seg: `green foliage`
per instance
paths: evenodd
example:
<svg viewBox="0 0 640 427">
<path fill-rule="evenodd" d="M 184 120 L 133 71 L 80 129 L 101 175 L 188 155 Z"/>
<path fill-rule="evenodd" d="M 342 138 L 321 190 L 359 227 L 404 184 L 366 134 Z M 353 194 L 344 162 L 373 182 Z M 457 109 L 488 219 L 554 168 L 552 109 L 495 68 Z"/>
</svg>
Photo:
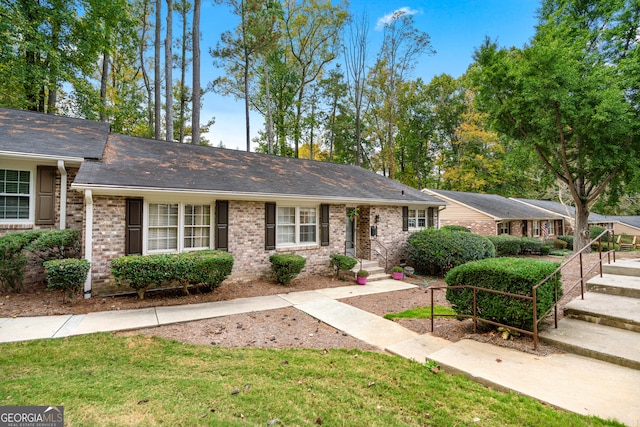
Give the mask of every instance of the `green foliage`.
<svg viewBox="0 0 640 427">
<path fill-rule="evenodd" d="M 49 230 L 41 232 L 38 237 L 25 247 L 25 250 L 33 253 L 43 260 L 74 258 L 78 256 L 80 251 L 80 241 L 81 233 L 77 230 L 63 229 L 65 230 Z"/>
<path fill-rule="evenodd" d="M 567 235 L 563 235 L 565 236 L 558 236 L 557 239 L 560 240 L 565 241 L 567 244 L 567 249 L 569 250 L 573 250 L 573 240 L 574 240 L 573 236 Z"/>
<path fill-rule="evenodd" d="M 542 254 L 543 250 L 542 251 L 543 242 L 537 238 L 529 237 L 522 237 L 520 240 L 521 250 L 521 254 Z"/>
<path fill-rule="evenodd" d="M 563 250 L 567 248 L 568 244 L 566 241 L 558 239 L 549 239 L 544 243 L 547 245 L 552 245 L 554 249 L 559 250 Z"/>
<path fill-rule="evenodd" d="M 533 287 L 556 270 L 560 263 L 522 258 L 495 258 L 468 263 L 452 269 L 446 276 L 445 280 L 448 286 L 457 286 L 466 285 L 523 295 L 531 296 Z M 532 330 L 533 324 L 533 306 L 531 301 L 496 294 L 484 291 L 477 291 L 477 313 L 481 318 L 515 327 Z M 557 287 L 559 298 L 562 294 L 560 274 L 558 274 L 537 291 L 537 315 L 539 320 L 554 303 L 554 288 Z M 473 315 L 473 289 L 447 289 L 446 294 L 447 299 L 458 314 Z"/>
<path fill-rule="evenodd" d="M 520 254 L 522 251 L 521 243 L 521 239 L 518 237 L 505 234 L 500 235 L 491 235 L 486 237 L 493 243 L 496 250 L 496 256 L 514 256 Z"/>
<path fill-rule="evenodd" d="M 171 285 L 176 282 L 182 285 L 186 293 L 189 286 L 197 285 L 206 290 L 214 289 L 231 273 L 233 265 L 233 258 L 229 253 L 221 251 L 211 251 L 208 250 L 173 254 L 134 255 L 115 258 L 111 263 L 111 271 L 117 285 L 127 285 L 136 290 L 140 299 L 144 299 L 144 294 L 147 289 Z"/>
<path fill-rule="evenodd" d="M 448 225 L 440 227 L 441 230 L 457 231 L 464 232 L 471 232 L 470 229 L 464 226 L 456 225 Z"/>
<path fill-rule="evenodd" d="M 383 317 L 390 320 L 407 318 L 420 319 L 431 318 L 431 306 L 426 306 L 424 307 L 419 307 L 407 310 L 397 313 L 385 314 Z M 440 306 L 434 306 L 433 311 L 435 316 L 442 315 L 455 315 L 456 313 L 454 310 L 448 307 Z"/>
<path fill-rule="evenodd" d="M 369 276 L 369 272 L 365 270 L 361 269 L 356 274 L 357 277 L 367 277 Z"/>
<path fill-rule="evenodd" d="M 402 267 L 398 266 L 394 266 L 391 270 L 392 272 L 401 273 L 405 270 Z"/>
<path fill-rule="evenodd" d="M 28 258 L 24 251 L 29 244 L 40 236 L 44 232 L 37 230 L 33 231 L 8 233 L 0 238 L 0 291 L 17 291 L 21 290 Z"/>
<path fill-rule="evenodd" d="M 300 255 L 292 254 L 275 254 L 270 256 L 271 268 L 277 282 L 286 285 L 290 284 L 293 278 L 295 278 L 303 269 L 306 263 L 306 259 Z"/>
<path fill-rule="evenodd" d="M 345 255 L 337 254 L 330 254 L 330 266 L 335 269 L 337 278 L 341 271 L 348 271 L 354 268 L 357 263 L 356 259 Z"/>
<path fill-rule="evenodd" d="M 443 275 L 452 268 L 470 261 L 495 257 L 495 246 L 485 237 L 471 233 L 458 231 L 440 230 L 431 228 L 411 234 L 407 240 L 407 251 L 410 259 L 417 270 L 427 272 L 432 275 L 436 274 Z"/>
<path fill-rule="evenodd" d="M 68 258 L 69 259 L 57 259 L 43 262 L 47 277 L 47 288 L 50 290 L 60 290 L 63 296 L 63 302 L 66 296 L 72 297 L 78 293 L 82 288 L 90 268 L 90 264 L 88 260 Z"/>
</svg>

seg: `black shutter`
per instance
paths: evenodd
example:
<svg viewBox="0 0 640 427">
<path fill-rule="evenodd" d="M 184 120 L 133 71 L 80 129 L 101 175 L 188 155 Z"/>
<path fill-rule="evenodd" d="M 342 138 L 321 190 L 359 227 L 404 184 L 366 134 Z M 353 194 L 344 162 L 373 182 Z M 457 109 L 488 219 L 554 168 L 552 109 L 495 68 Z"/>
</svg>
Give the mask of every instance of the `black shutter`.
<svg viewBox="0 0 640 427">
<path fill-rule="evenodd" d="M 408 231 L 409 227 L 408 226 L 408 222 L 409 210 L 408 206 L 403 206 L 402 209 L 402 231 Z"/>
<path fill-rule="evenodd" d="M 142 254 L 143 208 L 143 199 L 126 199 L 126 217 L 125 240 L 125 255 L 138 255 Z"/>
<path fill-rule="evenodd" d="M 431 207 L 430 206 L 427 210 L 427 228 L 435 228 L 435 208 Z"/>
<path fill-rule="evenodd" d="M 276 203 L 265 203 L 265 250 L 272 250 L 276 248 Z"/>
<path fill-rule="evenodd" d="M 42 225 L 53 225 L 55 222 L 55 188 L 56 168 L 49 166 L 37 166 L 36 187 L 36 207 L 35 224 Z"/>
<path fill-rule="evenodd" d="M 215 249 L 221 250 L 228 251 L 228 209 L 229 201 L 216 201 L 216 219 L 215 242 Z"/>
<path fill-rule="evenodd" d="M 325 204 L 320 204 L 320 228 L 321 246 L 329 246 L 329 205 Z"/>
</svg>

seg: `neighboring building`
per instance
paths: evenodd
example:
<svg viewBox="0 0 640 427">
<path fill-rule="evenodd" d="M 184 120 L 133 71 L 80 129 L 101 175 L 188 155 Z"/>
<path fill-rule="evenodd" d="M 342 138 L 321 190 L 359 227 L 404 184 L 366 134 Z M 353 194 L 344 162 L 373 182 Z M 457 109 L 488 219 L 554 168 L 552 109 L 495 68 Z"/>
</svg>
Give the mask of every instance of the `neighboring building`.
<svg viewBox="0 0 640 427">
<path fill-rule="evenodd" d="M 566 234 L 566 224 L 564 218 L 560 215 L 542 210 L 498 195 L 442 190 L 425 189 L 421 191 L 447 201 L 447 208 L 440 213 L 440 225 L 458 225 L 466 227 L 474 233 L 485 235 L 494 235 L 507 234 L 517 236 L 526 236 L 540 238 L 546 238 Z"/>
<path fill-rule="evenodd" d="M 404 259 L 404 244 L 410 231 L 438 225 L 438 211 L 446 205 L 442 200 L 356 166 L 312 161 L 110 134 L 108 124 L 0 108 L 0 184 L 2 188 L 0 211 L 0 233 L 41 228 L 70 228 L 82 230 L 83 254 L 93 264 L 85 288 L 85 294 L 108 294 L 123 291 L 115 287 L 110 271 L 110 260 L 123 255 L 177 252 L 209 248 L 229 251 L 235 258 L 231 279 L 249 279 L 268 275 L 270 271 L 269 255 L 276 253 L 298 253 L 308 260 L 303 274 L 328 272 L 329 254 L 349 252 L 362 259 L 379 259 L 385 255 L 390 266 Z"/>
<path fill-rule="evenodd" d="M 540 209 L 546 212 L 562 216 L 566 225 L 565 230 L 565 234 L 569 235 L 573 234 L 575 219 L 575 208 L 572 206 L 553 201 L 545 200 L 540 200 L 517 198 L 511 198 L 511 200 L 515 200 L 528 206 Z M 614 222 L 610 217 L 590 212 L 588 221 L 590 225 L 596 225 L 611 229 L 614 227 Z"/>
<path fill-rule="evenodd" d="M 632 236 L 640 236 L 640 216 L 607 216 L 607 218 L 613 222 L 614 233 L 617 235 L 621 235 L 624 234 Z"/>
</svg>

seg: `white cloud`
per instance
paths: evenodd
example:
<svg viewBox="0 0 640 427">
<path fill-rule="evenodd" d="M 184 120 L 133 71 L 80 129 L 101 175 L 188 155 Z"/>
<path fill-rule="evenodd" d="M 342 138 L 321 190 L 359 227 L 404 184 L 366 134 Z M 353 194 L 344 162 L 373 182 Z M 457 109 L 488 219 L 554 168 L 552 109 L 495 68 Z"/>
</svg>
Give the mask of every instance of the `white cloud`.
<svg viewBox="0 0 640 427">
<path fill-rule="evenodd" d="M 420 12 L 409 7 L 403 7 L 398 9 L 397 9 L 391 13 L 385 15 L 377 21 L 376 28 L 375 26 L 376 31 L 380 31 L 384 29 L 385 25 L 387 25 L 405 15 L 414 15 Z"/>
</svg>

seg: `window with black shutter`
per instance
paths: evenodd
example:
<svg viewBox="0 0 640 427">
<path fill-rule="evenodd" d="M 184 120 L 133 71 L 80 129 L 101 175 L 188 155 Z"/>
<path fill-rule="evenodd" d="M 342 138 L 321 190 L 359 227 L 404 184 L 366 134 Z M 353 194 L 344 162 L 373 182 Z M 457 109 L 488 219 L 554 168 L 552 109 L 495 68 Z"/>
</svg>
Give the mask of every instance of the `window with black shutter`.
<svg viewBox="0 0 640 427">
<path fill-rule="evenodd" d="M 409 227 L 409 210 L 408 206 L 403 206 L 402 209 L 402 231 L 408 231 Z"/>
</svg>

